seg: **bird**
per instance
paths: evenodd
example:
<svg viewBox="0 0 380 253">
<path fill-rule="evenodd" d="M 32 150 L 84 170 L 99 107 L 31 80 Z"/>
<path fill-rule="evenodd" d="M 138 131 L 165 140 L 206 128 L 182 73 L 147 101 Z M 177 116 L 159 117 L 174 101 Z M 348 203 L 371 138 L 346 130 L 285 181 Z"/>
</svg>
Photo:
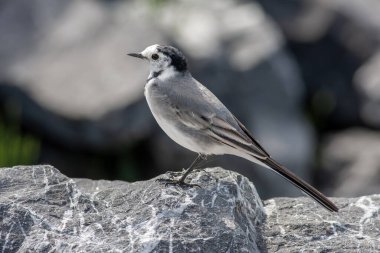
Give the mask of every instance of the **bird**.
<svg viewBox="0 0 380 253">
<path fill-rule="evenodd" d="M 137 53 L 128 53 L 129 56 L 140 58 L 149 62 L 149 75 L 146 81 L 144 92 L 148 105 L 155 119 L 164 132 L 174 141 L 185 148 L 198 154 L 196 158 L 192 163 L 182 174 L 179 179 L 171 180 L 171 183 L 186 185 L 185 180 L 195 167 L 209 156 L 229 154 L 243 158 L 272 170 L 286 179 L 329 211 L 338 213 L 338 207 L 319 191 L 272 158 L 270 155 L 248 130 L 213 93 L 191 75 L 186 57 L 180 50 L 172 46 L 154 44 Z"/>
</svg>

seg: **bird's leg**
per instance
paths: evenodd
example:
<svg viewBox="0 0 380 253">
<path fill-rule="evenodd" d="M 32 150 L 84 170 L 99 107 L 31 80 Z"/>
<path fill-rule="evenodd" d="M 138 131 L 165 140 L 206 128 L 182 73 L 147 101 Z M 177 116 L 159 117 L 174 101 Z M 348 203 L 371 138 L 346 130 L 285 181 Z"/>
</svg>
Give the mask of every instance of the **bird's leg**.
<svg viewBox="0 0 380 253">
<path fill-rule="evenodd" d="M 196 168 L 196 165 L 200 163 L 202 161 L 206 159 L 206 156 L 201 154 L 198 154 L 197 158 L 193 161 L 187 170 L 183 173 L 181 177 L 178 181 L 179 182 L 184 183 L 184 181 L 188 175 L 189 175 L 192 170 Z"/>
<path fill-rule="evenodd" d="M 214 159 L 215 157 L 211 155 L 206 155 L 208 156 L 203 155 L 203 160 L 198 163 L 197 166 L 194 166 L 193 172 L 196 172 L 205 171 L 203 172 L 209 175 L 211 175 L 211 173 L 207 171 L 206 170 L 206 165 L 211 161 L 216 160 Z"/>
<path fill-rule="evenodd" d="M 176 184 L 184 186 L 196 186 L 200 187 L 199 185 L 193 184 L 189 184 L 184 182 L 186 178 L 190 173 L 196 166 L 198 164 L 202 161 L 206 159 L 206 156 L 202 154 L 198 154 L 197 158 L 192 162 L 188 169 L 184 172 L 180 178 L 180 179 L 177 180 L 161 179 L 157 181 L 165 182 L 165 185 L 173 184 L 176 185 Z"/>
</svg>

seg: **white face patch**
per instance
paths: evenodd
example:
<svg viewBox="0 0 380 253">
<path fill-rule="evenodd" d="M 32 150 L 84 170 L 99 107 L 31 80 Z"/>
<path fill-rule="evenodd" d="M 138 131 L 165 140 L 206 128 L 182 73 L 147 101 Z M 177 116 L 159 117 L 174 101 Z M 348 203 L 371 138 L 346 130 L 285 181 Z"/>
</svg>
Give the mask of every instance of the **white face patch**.
<svg viewBox="0 0 380 253">
<path fill-rule="evenodd" d="M 158 49 L 157 51 L 157 47 L 159 47 L 159 45 L 158 44 L 154 44 L 154 45 L 149 46 L 142 51 L 141 53 L 143 56 L 149 58 L 147 59 L 151 59 L 151 57 L 153 53 L 157 53 Z"/>
<path fill-rule="evenodd" d="M 155 45 L 150 46 L 145 49 L 140 53 L 149 60 L 150 66 L 150 71 L 151 75 L 155 72 L 161 72 L 170 67 L 171 61 L 170 57 L 167 56 L 158 50 L 159 45 L 155 43 Z M 154 58 L 158 56 L 157 60 Z"/>
</svg>

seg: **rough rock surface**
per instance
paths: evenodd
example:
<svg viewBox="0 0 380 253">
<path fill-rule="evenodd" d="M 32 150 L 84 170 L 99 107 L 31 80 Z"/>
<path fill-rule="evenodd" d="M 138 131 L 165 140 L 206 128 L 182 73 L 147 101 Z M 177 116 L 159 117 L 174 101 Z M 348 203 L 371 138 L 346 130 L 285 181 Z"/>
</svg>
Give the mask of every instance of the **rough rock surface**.
<svg viewBox="0 0 380 253">
<path fill-rule="evenodd" d="M 310 203 L 306 198 L 276 198 L 265 201 L 265 207 L 267 218 L 262 230 L 267 252 L 380 252 L 379 230 L 380 222 L 380 195 L 371 195 L 357 198 L 339 198 L 333 199 L 337 204 L 340 209 L 339 213 L 327 213 L 314 204 Z"/>
<path fill-rule="evenodd" d="M 102 181 L 93 181 L 85 179 L 72 180 L 63 175 L 56 169 L 50 166 L 4 168 L 0 170 L 0 252 L 182 252 L 257 252 L 260 239 L 258 229 L 264 217 L 262 204 L 252 183 L 239 174 L 216 168 L 198 173 L 195 180 L 202 188 L 183 189 L 176 187 L 166 187 L 153 180 L 133 183 Z"/>
<path fill-rule="evenodd" d="M 340 209 L 340 213 L 329 213 L 308 198 L 281 198 L 266 200 L 264 208 L 252 183 L 246 178 L 236 173 L 218 168 L 211 168 L 190 176 L 192 183 L 200 184 L 202 188 L 189 188 L 185 189 L 171 186 L 166 187 L 154 180 L 131 183 L 119 181 L 96 181 L 85 179 L 70 179 L 63 175 L 56 168 L 46 166 L 23 166 L 0 169 L 0 252 L 353 252 L 374 252 L 380 250 L 379 231 L 380 194 L 350 199 L 333 199 Z"/>
</svg>

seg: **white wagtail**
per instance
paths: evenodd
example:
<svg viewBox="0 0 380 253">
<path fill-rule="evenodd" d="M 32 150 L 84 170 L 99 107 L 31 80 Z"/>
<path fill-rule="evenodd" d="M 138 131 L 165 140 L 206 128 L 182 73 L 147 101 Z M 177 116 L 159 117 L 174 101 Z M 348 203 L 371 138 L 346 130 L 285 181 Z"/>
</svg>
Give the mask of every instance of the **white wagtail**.
<svg viewBox="0 0 380 253">
<path fill-rule="evenodd" d="M 169 137 L 182 146 L 198 154 L 199 155 L 178 180 L 175 180 L 171 183 L 185 184 L 184 180 L 197 164 L 209 155 L 231 154 L 244 158 L 273 170 L 288 180 L 328 210 L 337 212 L 338 208 L 324 195 L 274 160 L 270 156 L 246 128 L 226 107 L 216 96 L 193 77 L 189 71 L 186 59 L 181 51 L 171 46 L 151 45 L 140 53 L 131 53 L 127 55 L 150 61 L 150 73 L 147 80 L 144 93 L 151 111 L 154 117 L 160 126 Z"/>
</svg>

